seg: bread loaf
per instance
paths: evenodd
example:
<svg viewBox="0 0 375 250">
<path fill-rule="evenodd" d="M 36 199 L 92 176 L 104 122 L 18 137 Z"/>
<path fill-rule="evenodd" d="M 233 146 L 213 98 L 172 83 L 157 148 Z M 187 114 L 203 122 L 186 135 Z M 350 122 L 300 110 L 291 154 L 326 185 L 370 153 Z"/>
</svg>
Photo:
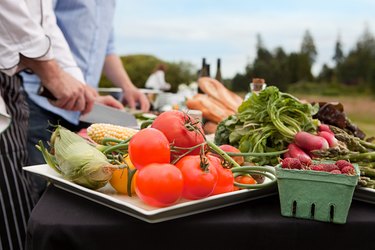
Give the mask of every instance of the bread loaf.
<svg viewBox="0 0 375 250">
<path fill-rule="evenodd" d="M 238 108 L 244 100 L 241 97 L 227 89 L 223 84 L 216 80 L 208 77 L 200 77 L 198 80 L 198 84 L 200 89 L 209 96 L 213 98 L 217 101 L 221 103 L 230 110 L 236 113 Z"/>
<path fill-rule="evenodd" d="M 229 116 L 230 115 L 236 113 L 229 109 L 221 103 L 217 101 L 213 98 L 209 96 L 202 94 L 196 94 L 193 98 L 189 98 L 186 102 L 186 106 L 190 109 L 195 109 L 200 110 L 202 111 L 202 115 L 205 119 L 218 123 Z"/>
</svg>

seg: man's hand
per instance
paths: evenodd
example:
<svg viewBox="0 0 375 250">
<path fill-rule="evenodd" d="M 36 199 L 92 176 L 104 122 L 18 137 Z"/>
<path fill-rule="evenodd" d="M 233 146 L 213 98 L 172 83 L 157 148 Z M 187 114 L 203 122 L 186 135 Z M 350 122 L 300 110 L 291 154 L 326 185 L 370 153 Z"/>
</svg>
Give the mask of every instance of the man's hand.
<svg viewBox="0 0 375 250">
<path fill-rule="evenodd" d="M 128 105 L 131 109 L 135 109 L 136 108 L 136 104 L 138 101 L 140 105 L 140 109 L 144 112 L 145 112 L 149 111 L 150 107 L 150 103 L 148 99 L 144 93 L 143 93 L 138 89 L 134 87 L 131 87 L 124 90 L 123 101 L 123 103 Z"/>
<path fill-rule="evenodd" d="M 57 77 L 48 81 L 42 81 L 45 87 L 56 97 L 56 101 L 50 101 L 53 105 L 66 110 L 79 111 L 83 114 L 85 114 L 91 111 L 95 100 L 95 96 L 88 86 L 83 84 L 70 75 L 61 70 L 60 69 L 59 77 Z"/>
<path fill-rule="evenodd" d="M 88 85 L 87 84 L 87 88 L 91 91 L 95 98 L 95 102 L 100 103 L 107 106 L 122 110 L 124 107 L 121 102 L 120 102 L 110 95 L 101 96 L 96 89 Z"/>
<path fill-rule="evenodd" d="M 56 100 L 54 101 L 50 100 L 51 104 L 62 109 L 76 111 L 80 111 L 84 114 L 90 112 L 93 106 L 95 97 L 94 94 L 90 88 L 67 73 L 60 68 L 55 60 L 40 61 L 24 57 L 21 57 L 21 63 L 31 70 L 40 77 L 42 84 L 55 96 Z"/>
<path fill-rule="evenodd" d="M 110 95 L 107 95 L 103 96 L 97 96 L 95 100 L 97 102 L 117 109 L 122 110 L 124 109 L 124 106 L 112 96 Z"/>
</svg>

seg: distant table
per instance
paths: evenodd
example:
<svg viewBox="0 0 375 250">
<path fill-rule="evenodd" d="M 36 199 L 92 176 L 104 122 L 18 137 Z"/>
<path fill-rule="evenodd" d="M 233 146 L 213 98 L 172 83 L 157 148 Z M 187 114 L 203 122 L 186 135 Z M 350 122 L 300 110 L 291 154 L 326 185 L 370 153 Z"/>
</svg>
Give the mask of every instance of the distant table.
<svg viewBox="0 0 375 250">
<path fill-rule="evenodd" d="M 374 249 L 375 225 L 375 205 L 353 200 L 346 224 L 342 225 L 284 217 L 280 215 L 279 197 L 275 195 L 199 214 L 160 223 L 152 224 L 145 222 L 50 185 L 33 211 L 28 225 L 27 250 L 57 250 L 61 249 L 78 250 L 102 250 L 119 249 L 123 250 L 138 249 L 171 249 L 175 250 L 188 249 L 226 249 L 247 249 L 251 250 L 268 249 L 312 249 L 316 250 L 327 249 Z"/>
</svg>

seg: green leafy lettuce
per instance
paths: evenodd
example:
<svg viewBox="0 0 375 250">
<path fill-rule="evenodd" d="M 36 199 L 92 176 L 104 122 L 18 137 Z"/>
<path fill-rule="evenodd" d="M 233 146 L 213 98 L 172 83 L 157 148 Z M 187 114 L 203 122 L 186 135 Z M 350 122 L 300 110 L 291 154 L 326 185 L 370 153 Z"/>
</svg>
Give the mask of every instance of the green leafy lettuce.
<svg viewBox="0 0 375 250">
<path fill-rule="evenodd" d="M 255 152 L 259 153 L 277 151 L 286 149 L 288 144 L 292 142 L 296 133 L 300 131 L 315 132 L 318 122 L 311 117 L 318 112 L 318 105 L 313 106 L 308 103 L 303 103 L 295 97 L 287 93 L 280 92 L 277 87 L 271 86 L 265 89 L 258 94 L 251 95 L 250 98 L 243 102 L 238 109 L 238 113 L 227 118 L 220 123 L 215 134 L 215 143 L 218 145 L 229 144 L 238 148 L 242 152 Z M 277 157 L 248 157 L 247 160 L 263 165 L 273 165 L 277 164 Z"/>
</svg>

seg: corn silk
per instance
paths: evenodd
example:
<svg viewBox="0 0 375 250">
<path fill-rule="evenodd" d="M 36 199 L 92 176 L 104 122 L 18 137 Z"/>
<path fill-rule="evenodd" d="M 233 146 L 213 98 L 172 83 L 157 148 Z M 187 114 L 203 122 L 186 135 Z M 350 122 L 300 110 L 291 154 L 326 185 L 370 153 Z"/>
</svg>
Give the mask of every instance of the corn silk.
<svg viewBox="0 0 375 250">
<path fill-rule="evenodd" d="M 97 189 L 105 186 L 112 176 L 114 170 L 119 168 L 118 166 L 110 164 L 106 156 L 101 152 L 78 135 L 59 125 L 58 125 L 51 137 L 49 151 L 45 148 L 43 142 L 39 141 L 37 147 L 42 153 L 47 164 L 66 179 L 88 188 L 93 189 Z"/>
</svg>

